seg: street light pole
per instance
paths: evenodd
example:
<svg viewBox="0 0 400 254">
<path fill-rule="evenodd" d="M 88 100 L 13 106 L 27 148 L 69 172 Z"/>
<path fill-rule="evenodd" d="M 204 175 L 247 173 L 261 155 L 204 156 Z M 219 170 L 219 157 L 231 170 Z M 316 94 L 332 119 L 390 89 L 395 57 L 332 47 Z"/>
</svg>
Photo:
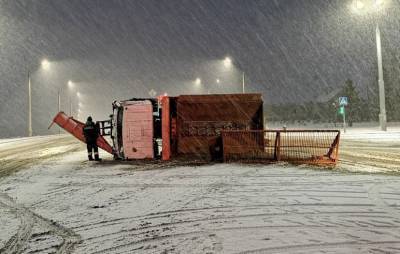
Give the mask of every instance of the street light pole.
<svg viewBox="0 0 400 254">
<path fill-rule="evenodd" d="M 60 92 L 61 89 L 58 89 L 58 96 L 57 94 L 58 98 L 58 112 L 62 111 L 61 110 L 61 96 L 60 98 L 61 94 L 61 90 Z"/>
<path fill-rule="evenodd" d="M 61 90 L 60 92 L 61 89 L 58 89 L 58 112 L 62 111 L 61 110 L 61 96 L 60 98 L 61 94 Z M 61 134 L 61 129 L 59 126 L 59 134 Z"/>
<path fill-rule="evenodd" d="M 385 93 L 383 75 L 382 58 L 381 39 L 379 25 L 377 22 L 376 29 L 376 40 L 377 52 L 378 72 L 378 77 L 379 95 L 380 111 L 379 115 L 380 127 L 382 131 L 386 131 L 387 129 L 386 106 L 385 108 Z"/>
<path fill-rule="evenodd" d="M 73 109 L 72 102 L 72 96 L 73 92 L 74 84 L 70 79 L 67 83 L 68 88 L 69 88 L 68 92 L 69 102 L 69 115 L 72 116 L 72 107 Z"/>
<path fill-rule="evenodd" d="M 245 73 L 243 70 L 242 75 L 242 92 L 244 95 L 245 91 Z"/>
<path fill-rule="evenodd" d="M 28 135 L 30 138 L 33 134 L 32 127 L 32 93 L 31 82 L 31 78 L 29 68 L 27 68 L 28 72 Z M 46 59 L 43 59 L 41 62 L 41 68 L 45 69 L 43 70 L 48 70 L 50 66 L 50 62 Z"/>
<path fill-rule="evenodd" d="M 33 133 L 32 130 L 32 105 L 31 88 L 31 84 L 30 73 L 28 70 L 28 136 L 31 137 Z"/>
<path fill-rule="evenodd" d="M 69 100 L 70 106 L 70 110 L 69 115 L 72 116 L 72 97 L 70 93 Z"/>
</svg>

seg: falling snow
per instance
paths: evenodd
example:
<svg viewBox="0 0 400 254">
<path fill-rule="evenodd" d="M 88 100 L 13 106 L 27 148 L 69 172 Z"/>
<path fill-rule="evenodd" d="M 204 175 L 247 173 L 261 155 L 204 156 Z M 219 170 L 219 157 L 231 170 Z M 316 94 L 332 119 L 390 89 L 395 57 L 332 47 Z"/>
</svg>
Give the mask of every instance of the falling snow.
<svg viewBox="0 0 400 254">
<path fill-rule="evenodd" d="M 171 95 L 194 93 L 241 93 L 242 71 L 246 78 L 246 91 L 262 93 L 266 104 L 307 102 L 335 91 L 348 79 L 353 80 L 362 97 L 375 89 L 377 76 L 374 29 L 376 21 L 381 25 L 384 63 L 394 76 L 398 76 L 400 5 L 397 0 L 386 1 L 383 10 L 365 14 L 355 13 L 352 6 L 353 1 L 295 1 L 291 0 L 269 1 L 246 1 L 242 0 L 214 1 L 154 1 L 89 1 L 5 0 L 0 2 L 0 95 L 2 103 L 0 110 L 1 137 L 22 136 L 26 135 L 28 101 L 27 96 L 28 71 L 31 75 L 33 103 L 33 134 L 48 134 L 47 126 L 57 110 L 57 92 L 61 88 L 61 109 L 69 113 L 69 96 L 71 96 L 75 116 L 81 100 L 81 118 L 91 114 L 97 119 L 107 119 L 112 100 L 148 96 L 151 90 L 159 94 L 166 92 Z M 221 68 L 223 60 L 227 56 L 233 60 L 230 72 Z M 50 61 L 50 68 L 46 72 L 39 64 L 44 57 Z M 73 94 L 66 85 L 69 79 L 76 83 Z M 75 95 L 78 90 L 81 94 L 80 99 Z M 199 76 L 201 83 L 195 82 Z"/>
<path fill-rule="evenodd" d="M 277 253 L 398 253 L 400 249 L 400 177 L 400 99 L 400 0 L 276 0 L 270 1 L 242 0 L 0 0 L 0 208 L 0 253 L 256 253 L 260 252 Z M 349 91 L 348 121 L 351 126 L 340 140 L 340 159 L 334 169 L 282 163 L 249 165 L 242 164 L 210 163 L 201 166 L 178 160 L 164 161 L 117 161 L 102 152 L 103 162 L 86 162 L 85 146 L 69 135 L 48 135 L 60 132 L 58 128 L 47 128 L 59 109 L 81 120 L 92 114 L 95 120 L 108 120 L 112 102 L 118 100 L 169 95 L 219 93 L 242 93 L 243 86 L 247 93 L 262 93 L 267 128 L 342 128 L 336 107 L 337 97 Z M 378 131 L 378 69 L 375 33 L 378 25 L 382 35 L 383 77 L 385 84 L 389 131 Z M 32 88 L 33 137 L 25 137 L 28 133 L 28 83 Z"/>
</svg>

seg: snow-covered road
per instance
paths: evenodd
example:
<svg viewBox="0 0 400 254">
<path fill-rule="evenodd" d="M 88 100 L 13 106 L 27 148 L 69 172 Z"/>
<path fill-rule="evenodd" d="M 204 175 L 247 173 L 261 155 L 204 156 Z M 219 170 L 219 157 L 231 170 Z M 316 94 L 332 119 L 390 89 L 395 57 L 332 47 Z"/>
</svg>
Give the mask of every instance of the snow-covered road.
<svg viewBox="0 0 400 254">
<path fill-rule="evenodd" d="M 81 150 L 84 146 L 80 142 L 68 135 L 51 135 L 49 136 L 39 136 L 26 138 L 4 139 L 0 139 L 0 177 L 8 175 L 28 166 L 37 164 L 46 159 L 53 158 L 63 155 L 69 152 Z"/>
<path fill-rule="evenodd" d="M 340 162 L 337 168 L 348 171 L 361 172 L 396 173 L 400 173 L 400 128 L 391 128 L 388 132 L 384 132 L 368 129 L 355 129 L 349 131 L 345 134 L 342 134 L 340 148 Z"/>
<path fill-rule="evenodd" d="M 322 253 L 400 253 L 400 179 L 398 175 L 360 173 L 368 170 L 370 166 L 363 164 L 365 169 L 357 172 L 346 172 L 347 164 L 339 165 L 338 170 L 329 170 L 284 164 L 262 165 L 219 164 L 199 166 L 169 166 L 164 168 L 159 164 L 148 165 L 129 163 L 120 163 L 107 160 L 101 163 L 86 162 L 82 145 L 79 151 L 71 151 L 63 156 L 38 161 L 30 168 L 2 178 L 0 182 L 0 253 L 71 253 L 193 253 Z M 371 140 L 343 138 L 343 151 L 360 153 L 360 148 L 383 147 L 399 148 L 393 135 L 389 143 L 372 144 Z"/>
</svg>

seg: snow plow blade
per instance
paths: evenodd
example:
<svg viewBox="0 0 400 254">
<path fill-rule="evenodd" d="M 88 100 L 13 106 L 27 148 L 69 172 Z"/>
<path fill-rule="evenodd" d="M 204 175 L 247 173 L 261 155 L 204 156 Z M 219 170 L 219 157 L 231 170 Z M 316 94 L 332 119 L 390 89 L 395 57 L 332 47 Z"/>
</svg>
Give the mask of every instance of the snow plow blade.
<svg viewBox="0 0 400 254">
<path fill-rule="evenodd" d="M 224 161 L 262 162 L 271 162 L 284 161 L 299 164 L 309 164 L 323 166 L 333 166 L 337 164 L 339 149 L 340 131 L 336 130 L 257 130 L 253 131 L 222 131 L 222 137 L 223 157 Z"/>
<path fill-rule="evenodd" d="M 59 112 L 54 118 L 51 125 L 50 124 L 49 128 L 55 123 L 81 141 L 85 143 L 86 143 L 85 138 L 83 133 L 83 129 L 84 123 L 81 122 L 77 120 L 72 117 L 70 117 L 63 112 Z M 113 154 L 113 150 L 110 144 L 105 140 L 103 136 L 99 136 L 97 140 L 97 143 L 98 147 L 111 154 Z"/>
</svg>

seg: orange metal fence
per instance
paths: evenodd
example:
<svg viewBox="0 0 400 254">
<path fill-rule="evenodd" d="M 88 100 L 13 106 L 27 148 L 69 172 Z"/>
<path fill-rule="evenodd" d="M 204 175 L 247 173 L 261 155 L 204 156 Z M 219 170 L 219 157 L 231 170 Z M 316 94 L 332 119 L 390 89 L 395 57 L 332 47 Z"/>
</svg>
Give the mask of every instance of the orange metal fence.
<svg viewBox="0 0 400 254">
<path fill-rule="evenodd" d="M 280 161 L 286 161 L 296 163 L 302 163 L 320 165 L 335 165 L 338 159 L 339 144 L 340 136 L 340 131 L 336 130 L 262 130 L 258 131 L 222 131 L 223 155 L 225 161 L 243 161 L 247 162 Z"/>
</svg>

